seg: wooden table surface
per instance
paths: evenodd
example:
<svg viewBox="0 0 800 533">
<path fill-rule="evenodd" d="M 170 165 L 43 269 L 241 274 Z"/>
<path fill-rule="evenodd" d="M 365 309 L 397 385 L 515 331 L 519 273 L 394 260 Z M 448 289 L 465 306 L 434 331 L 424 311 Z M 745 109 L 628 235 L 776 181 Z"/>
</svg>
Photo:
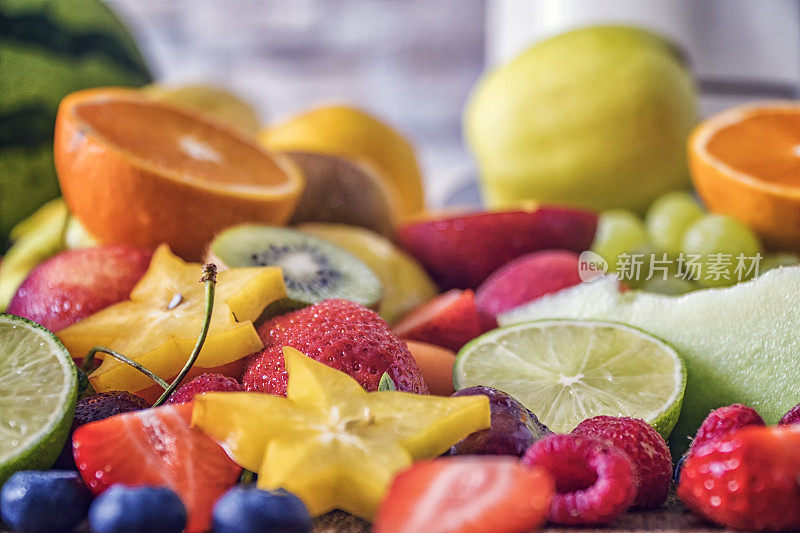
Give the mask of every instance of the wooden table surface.
<svg viewBox="0 0 800 533">
<path fill-rule="evenodd" d="M 724 533 L 731 530 L 723 530 L 707 523 L 701 519 L 685 510 L 673 494 L 663 508 L 653 511 L 628 513 L 607 528 L 599 529 L 555 528 L 546 528 L 542 531 L 549 533 L 585 533 L 600 532 L 604 533 L 615 532 L 633 532 L 656 531 L 664 533 L 677 532 L 704 533 Z M 366 533 L 370 531 L 370 525 L 366 522 L 343 512 L 336 511 L 322 516 L 315 521 L 314 533 Z"/>
</svg>

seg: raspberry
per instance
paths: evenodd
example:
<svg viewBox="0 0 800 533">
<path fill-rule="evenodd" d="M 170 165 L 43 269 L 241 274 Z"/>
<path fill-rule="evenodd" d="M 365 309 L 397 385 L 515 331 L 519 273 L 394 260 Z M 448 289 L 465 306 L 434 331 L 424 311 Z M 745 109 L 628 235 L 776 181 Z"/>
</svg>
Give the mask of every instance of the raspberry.
<svg viewBox="0 0 800 533">
<path fill-rule="evenodd" d="M 71 435 L 79 426 L 105 419 L 118 414 L 150 408 L 149 402 L 140 397 L 125 391 L 109 391 L 81 399 L 77 402 L 69 436 L 54 466 L 60 469 L 74 469 L 73 450 Z"/>
<path fill-rule="evenodd" d="M 780 420 L 777 425 L 787 425 L 800 424 L 800 403 L 787 412 Z"/>
<path fill-rule="evenodd" d="M 752 408 L 739 404 L 734 404 L 729 406 L 718 408 L 710 413 L 701 425 L 690 447 L 690 453 L 692 453 L 704 444 L 719 439 L 728 435 L 734 431 L 746 426 L 764 426 L 765 423 L 761 416 Z"/>
<path fill-rule="evenodd" d="M 558 525 L 602 525 L 611 523 L 627 510 L 635 498 L 637 482 L 632 464 L 625 453 L 596 438 L 576 435 L 552 435 L 535 443 L 525 454 L 521 462 L 527 466 L 541 466 L 548 470 L 555 479 L 556 493 L 551 504 L 549 520 Z"/>
<path fill-rule="evenodd" d="M 206 392 L 238 392 L 243 390 L 242 386 L 233 378 L 228 377 L 215 373 L 204 373 L 183 384 L 170 395 L 166 402 L 168 404 L 179 404 L 191 402 L 195 395 Z"/>
<path fill-rule="evenodd" d="M 642 420 L 627 417 L 598 416 L 582 422 L 573 430 L 573 434 L 602 439 L 626 453 L 632 464 L 639 483 L 633 507 L 640 509 L 653 509 L 661 506 L 668 498 L 672 473 L 672 458 L 668 447 L 662 436 L 651 426 Z"/>
<path fill-rule="evenodd" d="M 344 300 L 327 300 L 309 307 L 271 319 L 260 327 L 258 332 L 265 346 L 262 352 L 252 355 L 242 379 L 245 390 L 262 392 L 278 395 L 286 395 L 287 375 L 284 366 L 282 347 L 289 346 L 322 363 L 346 373 L 355 379 L 368 391 L 376 391 L 382 375 L 387 371 L 394 382 L 397 390 L 425 394 L 428 390 L 421 373 L 405 343 L 392 333 L 386 323 L 374 312 L 358 304 Z"/>
</svg>

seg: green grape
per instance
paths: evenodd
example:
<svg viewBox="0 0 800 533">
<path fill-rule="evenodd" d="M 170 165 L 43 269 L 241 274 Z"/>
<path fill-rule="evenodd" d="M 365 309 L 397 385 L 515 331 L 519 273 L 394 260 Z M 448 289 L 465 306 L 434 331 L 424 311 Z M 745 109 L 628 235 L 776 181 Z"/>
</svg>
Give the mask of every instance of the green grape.
<svg viewBox="0 0 800 533">
<path fill-rule="evenodd" d="M 758 239 L 751 229 L 737 220 L 726 215 L 704 215 L 685 232 L 681 249 L 688 260 L 699 257 L 696 262 L 699 266 L 695 273 L 695 280 L 703 286 L 722 286 L 731 285 L 751 277 L 756 272 L 752 267 L 761 249 Z M 739 258 L 740 254 L 744 258 L 741 265 Z"/>
<path fill-rule="evenodd" d="M 591 250 L 602 256 L 609 264 L 609 270 L 616 270 L 618 259 L 621 254 L 629 254 L 648 246 L 648 239 L 646 230 L 640 219 L 630 211 L 614 209 L 601 213 L 598 222 L 598 227 Z"/>
<path fill-rule="evenodd" d="M 800 256 L 792 253 L 778 253 L 776 254 L 768 255 L 764 257 L 759 266 L 759 275 L 773 269 L 785 266 L 794 266 L 800 264 Z"/>
<path fill-rule="evenodd" d="M 642 289 L 647 292 L 669 295 L 679 295 L 687 293 L 697 289 L 698 287 L 694 282 L 677 277 L 672 277 L 665 279 L 659 278 L 655 278 L 648 280 L 643 284 Z"/>
<path fill-rule="evenodd" d="M 705 214 L 692 195 L 686 192 L 672 192 L 661 197 L 653 203 L 647 213 L 645 221 L 650 240 L 659 248 L 671 254 L 678 254 L 681 250 L 683 237 L 688 228 Z"/>
</svg>

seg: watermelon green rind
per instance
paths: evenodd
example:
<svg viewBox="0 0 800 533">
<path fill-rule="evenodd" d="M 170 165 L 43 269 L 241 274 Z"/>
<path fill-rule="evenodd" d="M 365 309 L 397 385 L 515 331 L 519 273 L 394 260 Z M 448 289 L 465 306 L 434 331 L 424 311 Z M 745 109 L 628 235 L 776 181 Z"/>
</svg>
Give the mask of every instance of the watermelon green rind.
<svg viewBox="0 0 800 533">
<path fill-rule="evenodd" d="M 0 56 L 0 137 L 6 145 L 13 144 L 38 145 L 52 142 L 56 110 L 61 99 L 70 92 L 88 87 L 110 85 L 137 86 L 148 80 L 140 75 L 110 61 L 107 57 L 100 55 L 81 56 L 68 59 L 56 51 L 28 47 L 21 44 L 0 41 L 2 48 Z M 44 123 L 50 127 L 39 133 L 43 136 L 38 139 L 17 138 L 16 127 L 24 126 L 25 115 L 12 122 L 7 121 L 12 117 L 21 115 L 20 111 L 27 108 L 38 111 L 31 119 L 37 124 Z M 8 139 L 16 142 L 4 142 Z"/>
<path fill-rule="evenodd" d="M 120 20 L 100 0 L 0 0 L 0 243 L 4 242 L 10 228 L 45 202 L 59 194 L 52 159 L 53 131 L 58 104 L 65 95 L 81 89 L 99 86 L 142 86 L 151 82 L 152 78 L 132 37 Z"/>
</svg>

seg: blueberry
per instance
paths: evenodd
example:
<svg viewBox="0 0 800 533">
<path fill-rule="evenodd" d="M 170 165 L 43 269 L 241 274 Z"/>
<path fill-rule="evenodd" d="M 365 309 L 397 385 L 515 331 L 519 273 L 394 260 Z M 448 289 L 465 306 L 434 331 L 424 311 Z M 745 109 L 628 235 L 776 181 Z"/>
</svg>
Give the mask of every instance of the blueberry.
<svg viewBox="0 0 800 533">
<path fill-rule="evenodd" d="M 136 486 L 132 487 L 119 484 L 113 486 L 96 498 L 89 511 L 89 524 L 93 533 L 148 533 L 156 531 L 160 533 L 181 533 L 187 524 L 186 510 L 180 498 L 172 491 L 165 487 Z"/>
<path fill-rule="evenodd" d="M 2 487 L 0 494 L 0 513 L 4 522 L 14 530 L 28 533 L 70 531 L 86 517 L 92 497 L 76 471 L 20 471 L 11 476 Z"/>
<path fill-rule="evenodd" d="M 230 490 L 218 500 L 213 511 L 213 529 L 215 533 L 308 533 L 312 531 L 312 520 L 303 502 L 296 496 L 282 489 L 270 491 L 250 487 L 236 486 Z"/>
</svg>

